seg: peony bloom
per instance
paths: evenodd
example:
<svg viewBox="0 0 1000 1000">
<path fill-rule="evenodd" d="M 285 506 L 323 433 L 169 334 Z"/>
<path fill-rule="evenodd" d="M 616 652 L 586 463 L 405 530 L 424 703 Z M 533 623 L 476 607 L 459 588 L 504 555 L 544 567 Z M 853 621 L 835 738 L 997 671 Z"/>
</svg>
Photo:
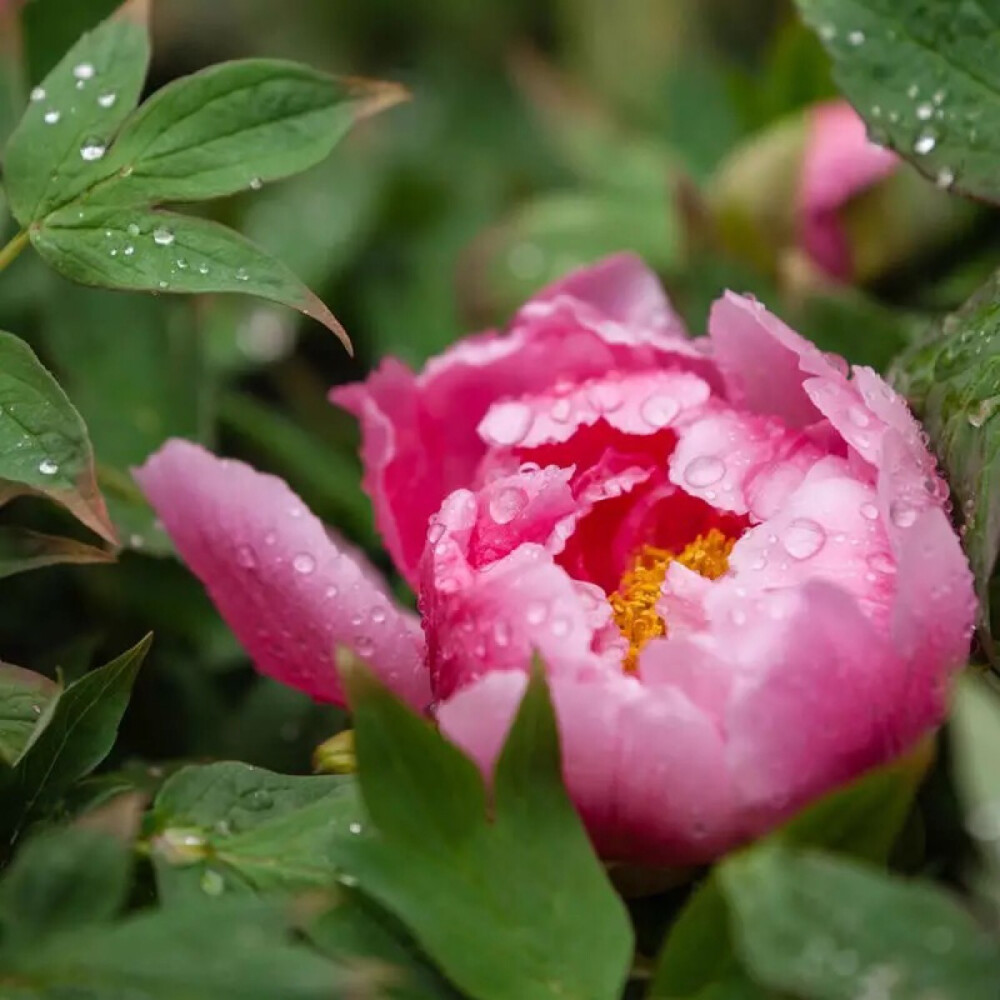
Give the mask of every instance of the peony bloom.
<svg viewBox="0 0 1000 1000">
<path fill-rule="evenodd" d="M 969 569 L 947 517 L 947 491 L 903 401 L 873 372 L 825 355 L 749 298 L 727 293 L 712 310 L 708 338 L 689 341 L 654 277 L 636 258 L 623 254 L 571 275 L 524 305 L 507 331 L 466 338 L 415 374 L 390 358 L 363 383 L 334 390 L 332 398 L 361 419 L 366 482 L 389 553 L 419 596 L 420 618 L 397 607 L 365 560 L 331 535 L 281 481 L 183 442 L 171 441 L 136 474 L 170 534 L 262 671 L 322 699 L 341 701 L 333 650 L 347 645 L 489 772 L 520 698 L 534 650 L 544 658 L 559 720 L 567 785 L 601 853 L 607 858 L 658 864 L 703 862 L 780 821 L 813 797 L 906 749 L 943 718 L 948 679 L 967 654 L 974 603 Z"/>
</svg>

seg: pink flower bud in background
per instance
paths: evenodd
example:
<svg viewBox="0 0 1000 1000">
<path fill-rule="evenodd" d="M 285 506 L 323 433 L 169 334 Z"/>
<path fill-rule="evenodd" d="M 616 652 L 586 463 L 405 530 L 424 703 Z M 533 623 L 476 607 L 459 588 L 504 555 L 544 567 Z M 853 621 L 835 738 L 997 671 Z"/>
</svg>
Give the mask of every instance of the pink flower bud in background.
<svg viewBox="0 0 1000 1000">
<path fill-rule="evenodd" d="M 283 482 L 179 440 L 170 442 L 136 474 L 181 554 L 202 581 L 261 671 L 323 700 L 342 701 L 334 650 L 348 646 L 415 708 L 433 712 L 443 730 L 490 774 L 537 651 L 545 663 L 559 721 L 566 783 L 599 850 L 608 859 L 669 866 L 704 862 L 771 827 L 818 795 L 913 746 L 944 716 L 949 679 L 967 655 L 974 610 L 971 574 L 947 515 L 947 490 L 904 402 L 875 372 L 824 354 L 752 299 L 728 293 L 713 306 L 707 338 L 689 340 L 653 274 L 628 254 L 571 274 L 523 305 L 508 330 L 467 337 L 416 373 L 390 358 L 363 383 L 334 390 L 333 399 L 361 419 L 366 484 L 387 549 L 419 596 L 420 618 L 396 606 L 368 562 L 326 530 Z M 815 155 L 808 189 L 816 212 L 808 240 L 835 264 L 842 247 L 822 230 L 822 213 L 892 162 L 881 153 L 863 170 L 841 166 L 832 152 Z M 826 110 L 816 121 L 826 140 L 868 158 L 854 125 Z"/>
<path fill-rule="evenodd" d="M 847 101 L 833 101 L 813 107 L 809 112 L 804 156 L 798 190 L 798 219 L 800 244 L 815 263 L 832 276 L 846 280 L 854 275 L 851 247 L 841 219 L 841 212 L 849 201 L 895 171 L 901 163 L 895 155 L 869 141 L 864 123 Z"/>
</svg>

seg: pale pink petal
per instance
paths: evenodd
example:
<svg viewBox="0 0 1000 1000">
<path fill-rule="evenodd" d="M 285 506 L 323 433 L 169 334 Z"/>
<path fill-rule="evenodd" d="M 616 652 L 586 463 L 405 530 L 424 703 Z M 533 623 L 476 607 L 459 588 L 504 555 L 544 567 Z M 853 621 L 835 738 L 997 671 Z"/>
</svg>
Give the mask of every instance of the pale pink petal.
<svg viewBox="0 0 1000 1000">
<path fill-rule="evenodd" d="M 818 105 L 812 110 L 798 194 L 801 244 L 818 264 L 834 277 L 849 278 L 852 265 L 851 252 L 839 218 L 839 211 L 854 197 L 898 169 L 899 161 L 893 153 L 868 141 L 864 123 L 847 102 L 839 100 Z"/>
<path fill-rule="evenodd" d="M 593 684 L 555 677 L 550 683 L 559 726 L 566 786 L 601 854 L 607 859 L 688 865 L 710 859 L 740 838 L 732 791 L 726 771 L 724 745 L 717 727 L 677 689 L 667 685 L 646 690 L 636 679 L 618 673 Z M 472 756 L 489 775 L 521 696 L 525 680 L 506 674 L 492 674 L 454 695 L 438 708 L 438 718 L 445 733 Z"/>
<path fill-rule="evenodd" d="M 738 661 L 738 676 L 726 722 L 729 764 L 752 827 L 765 830 L 807 801 L 902 751 L 905 745 L 893 721 L 904 687 L 905 671 L 883 635 L 864 618 L 851 597 L 829 584 L 814 582 L 804 585 L 796 594 L 794 611 L 781 621 L 763 620 L 747 625 L 744 642 L 733 649 Z"/>
<path fill-rule="evenodd" d="M 922 513 L 917 521 L 902 534 L 898 556 L 898 585 L 891 625 L 892 641 L 906 665 L 907 686 L 905 695 L 900 702 L 900 729 L 912 740 L 927 728 L 940 722 L 946 711 L 948 679 L 967 662 L 976 607 L 972 585 L 972 575 L 958 539 L 942 510 L 932 508 Z"/>
<path fill-rule="evenodd" d="M 591 310 L 602 319 L 618 325 L 615 334 L 624 338 L 623 342 L 662 344 L 672 349 L 675 339 L 685 335 L 683 322 L 671 306 L 655 273 L 635 254 L 621 253 L 580 269 L 555 282 L 533 297 L 523 309 L 530 312 L 540 306 L 561 299 L 570 299 Z"/>
<path fill-rule="evenodd" d="M 709 332 L 715 359 L 724 379 L 726 394 L 732 403 L 756 413 L 777 416 L 792 428 L 805 427 L 818 421 L 819 413 L 803 389 L 803 382 L 810 374 L 834 379 L 842 374 L 840 366 L 807 340 L 796 333 L 754 299 L 728 292 L 713 305 L 709 321 Z"/>
<path fill-rule="evenodd" d="M 851 477 L 841 459 L 828 459 L 808 475 L 775 516 L 744 534 L 735 544 L 728 564 L 735 577 L 731 587 L 742 589 L 751 600 L 762 590 L 799 588 L 809 580 L 821 579 L 830 582 L 856 597 L 870 618 L 885 622 L 895 589 L 896 563 L 880 514 L 875 486 Z M 713 600 L 729 600 L 727 596 L 713 596 Z M 731 613 L 737 605 L 725 604 Z"/>
<path fill-rule="evenodd" d="M 801 452 L 806 467 L 823 456 L 805 435 L 787 427 L 776 419 L 733 410 L 724 410 L 697 419 L 680 429 L 678 443 L 669 461 L 670 481 L 690 495 L 703 500 L 719 509 L 744 515 L 750 510 L 749 487 L 755 478 L 770 474 L 773 466 L 785 462 L 797 452 Z"/>
<path fill-rule="evenodd" d="M 395 692 L 419 709 L 430 701 L 429 682 L 423 659 L 423 640 L 415 618 L 399 610 L 360 565 L 332 539 L 325 528 L 283 481 L 236 461 L 220 459 L 190 442 L 171 440 L 134 474 L 182 557 L 206 587 L 220 611 L 262 672 L 322 700 L 344 703 L 334 660 L 336 649 L 345 645 L 362 657 Z"/>
<path fill-rule="evenodd" d="M 422 567 L 420 598 L 435 693 L 444 697 L 470 680 L 492 670 L 529 668 L 534 651 L 541 654 L 554 672 L 585 673 L 620 665 L 620 657 L 603 639 L 607 617 L 595 618 L 592 598 L 553 560 L 552 552 L 528 537 L 537 529 L 528 504 L 516 512 L 505 527 L 510 551 L 491 560 L 501 549 L 480 550 L 479 524 L 489 516 L 490 498 L 458 490 L 447 499 L 434 519 Z"/>
<path fill-rule="evenodd" d="M 542 393 L 499 402 L 490 408 L 479 425 L 479 434 L 488 445 L 495 447 L 537 448 L 541 445 L 569 441 L 583 426 L 590 426 L 602 419 L 613 428 L 629 435 L 642 436 L 657 434 L 704 405 L 709 400 L 710 388 L 703 379 L 687 371 L 655 370 L 623 376 L 614 373 L 578 384 L 566 384 Z"/>
</svg>

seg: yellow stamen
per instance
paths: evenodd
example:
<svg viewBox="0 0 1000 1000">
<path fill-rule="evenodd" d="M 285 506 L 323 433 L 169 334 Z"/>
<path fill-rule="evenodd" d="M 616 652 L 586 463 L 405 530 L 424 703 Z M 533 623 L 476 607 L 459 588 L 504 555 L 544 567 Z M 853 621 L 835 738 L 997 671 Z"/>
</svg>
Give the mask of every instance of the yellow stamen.
<svg viewBox="0 0 1000 1000">
<path fill-rule="evenodd" d="M 655 610 L 669 564 L 675 561 L 712 581 L 727 572 L 729 556 L 735 542 L 716 527 L 689 543 L 679 554 L 645 544 L 635 556 L 632 566 L 624 573 L 618 590 L 609 597 L 615 622 L 630 645 L 623 666 L 626 672 L 636 672 L 639 653 L 649 640 L 667 633 L 667 625 Z"/>
</svg>

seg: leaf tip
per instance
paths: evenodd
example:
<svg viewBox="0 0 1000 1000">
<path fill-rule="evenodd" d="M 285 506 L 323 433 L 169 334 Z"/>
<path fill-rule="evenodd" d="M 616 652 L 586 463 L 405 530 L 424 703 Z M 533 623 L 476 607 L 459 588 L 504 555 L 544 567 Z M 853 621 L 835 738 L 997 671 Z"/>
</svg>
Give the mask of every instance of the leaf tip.
<svg viewBox="0 0 1000 1000">
<path fill-rule="evenodd" d="M 352 98 L 359 102 L 357 113 L 358 120 L 373 116 L 383 111 L 410 100 L 412 95 L 406 87 L 398 83 L 386 81 L 378 81 L 357 77 L 348 77 L 345 81 Z"/>
</svg>

